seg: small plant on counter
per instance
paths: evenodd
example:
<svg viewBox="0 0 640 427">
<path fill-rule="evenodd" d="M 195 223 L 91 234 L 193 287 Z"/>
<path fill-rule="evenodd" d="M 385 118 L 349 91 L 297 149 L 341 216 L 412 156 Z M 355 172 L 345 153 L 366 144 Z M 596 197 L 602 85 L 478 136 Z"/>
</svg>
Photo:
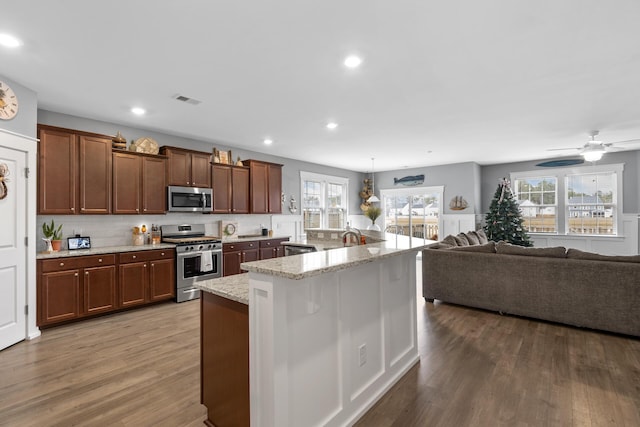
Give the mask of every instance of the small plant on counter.
<svg viewBox="0 0 640 427">
<path fill-rule="evenodd" d="M 382 211 L 380 207 L 374 206 L 369 206 L 367 210 L 365 212 L 365 216 L 372 220 L 372 224 L 375 224 L 376 219 L 381 215 Z"/>
<path fill-rule="evenodd" d="M 50 224 L 43 223 L 42 227 L 43 233 L 46 239 L 52 240 L 61 240 L 62 236 L 62 223 L 56 229 L 55 224 L 53 218 Z"/>
</svg>

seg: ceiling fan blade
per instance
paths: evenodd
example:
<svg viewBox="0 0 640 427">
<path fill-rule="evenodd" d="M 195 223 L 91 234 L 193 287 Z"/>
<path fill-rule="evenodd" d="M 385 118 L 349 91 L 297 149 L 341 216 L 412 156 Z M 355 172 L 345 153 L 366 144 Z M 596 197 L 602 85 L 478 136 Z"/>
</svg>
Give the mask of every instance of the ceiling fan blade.
<svg viewBox="0 0 640 427">
<path fill-rule="evenodd" d="M 618 141 L 608 144 L 609 145 L 614 145 L 627 144 L 640 143 L 640 139 L 634 139 L 630 140 Z"/>
<path fill-rule="evenodd" d="M 583 148 L 581 147 L 572 147 L 570 148 L 560 148 L 548 149 L 545 151 L 558 151 L 575 150 L 579 150 Z"/>
</svg>

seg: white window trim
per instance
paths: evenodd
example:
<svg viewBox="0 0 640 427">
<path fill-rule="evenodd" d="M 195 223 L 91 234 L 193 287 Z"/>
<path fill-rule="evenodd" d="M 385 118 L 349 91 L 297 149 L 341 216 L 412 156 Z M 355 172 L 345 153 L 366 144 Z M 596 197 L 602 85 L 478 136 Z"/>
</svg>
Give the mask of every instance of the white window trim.
<svg viewBox="0 0 640 427">
<path fill-rule="evenodd" d="M 327 196 L 327 183 L 345 185 L 344 203 L 343 201 L 345 212 L 345 222 L 349 214 L 349 179 L 344 177 L 335 176 L 304 171 L 300 171 L 300 195 L 301 211 L 305 209 L 304 202 L 304 181 L 317 181 L 322 183 L 322 187 L 323 211 L 321 229 L 327 228 L 327 218 L 326 214 L 328 207 L 326 206 Z"/>
<path fill-rule="evenodd" d="M 510 182 L 514 182 L 517 179 L 547 176 L 553 176 L 557 178 L 557 233 L 530 233 L 533 235 L 560 235 L 576 237 L 619 237 L 622 229 L 623 213 L 623 178 L 624 164 L 605 164 L 603 165 L 598 165 L 578 167 L 560 168 L 555 168 L 547 170 L 541 170 L 517 172 L 510 173 Z M 616 192 L 615 196 L 616 214 L 616 220 L 614 224 L 614 235 L 591 235 L 569 234 L 567 220 L 567 194 L 568 175 L 575 175 L 592 174 L 595 173 L 616 173 Z"/>
</svg>

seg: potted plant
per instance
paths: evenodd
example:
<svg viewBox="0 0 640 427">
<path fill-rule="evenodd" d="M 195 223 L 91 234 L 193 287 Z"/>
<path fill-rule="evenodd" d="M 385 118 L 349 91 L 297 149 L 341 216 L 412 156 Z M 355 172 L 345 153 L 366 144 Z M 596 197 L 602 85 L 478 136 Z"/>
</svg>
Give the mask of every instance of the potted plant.
<svg viewBox="0 0 640 427">
<path fill-rule="evenodd" d="M 45 237 L 44 239 L 47 244 L 47 251 L 59 251 L 62 243 L 61 239 L 62 235 L 62 223 L 56 228 L 53 218 L 50 224 L 44 223 L 42 227 L 43 233 Z"/>
<path fill-rule="evenodd" d="M 380 207 L 375 207 L 377 206 L 370 205 L 366 211 L 365 210 L 365 214 L 372 222 L 373 223 L 366 228 L 370 230 L 380 231 L 380 227 L 376 224 L 375 223 L 376 219 L 381 215 L 382 211 Z"/>
</svg>

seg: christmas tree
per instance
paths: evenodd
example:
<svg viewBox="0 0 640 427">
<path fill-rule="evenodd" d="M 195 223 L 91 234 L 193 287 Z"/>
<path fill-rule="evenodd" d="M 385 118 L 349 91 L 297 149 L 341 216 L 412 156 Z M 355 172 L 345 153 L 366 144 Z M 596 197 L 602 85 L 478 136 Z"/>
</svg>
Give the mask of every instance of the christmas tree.
<svg viewBox="0 0 640 427">
<path fill-rule="evenodd" d="M 512 194 L 509 181 L 504 178 L 499 184 L 491 203 L 489 212 L 485 215 L 485 224 L 484 229 L 488 239 L 494 241 L 506 241 L 513 244 L 527 247 L 534 246 L 524 228 L 522 216 L 517 203 Z"/>
</svg>

